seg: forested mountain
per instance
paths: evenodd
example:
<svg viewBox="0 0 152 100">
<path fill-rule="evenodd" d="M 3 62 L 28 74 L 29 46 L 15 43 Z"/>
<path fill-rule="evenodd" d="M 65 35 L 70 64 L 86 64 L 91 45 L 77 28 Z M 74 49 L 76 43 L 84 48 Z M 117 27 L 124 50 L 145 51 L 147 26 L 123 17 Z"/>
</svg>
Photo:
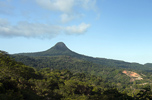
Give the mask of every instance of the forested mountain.
<svg viewBox="0 0 152 100">
<path fill-rule="evenodd" d="M 56 45 L 49 49 L 45 51 L 33 53 L 20 53 L 17 55 L 31 56 L 31 57 L 44 56 L 53 56 L 62 55 L 66 55 L 74 57 L 82 57 L 82 55 L 80 55 L 74 52 L 67 48 L 67 46 L 62 42 L 58 42 Z"/>
<path fill-rule="evenodd" d="M 134 97 L 129 96 L 125 93 L 120 93 L 116 88 L 112 87 L 111 88 L 108 84 L 104 84 L 102 79 L 103 78 L 88 74 L 86 75 L 83 73 L 71 73 L 70 71 L 66 70 L 53 70 L 48 68 L 42 69 L 38 71 L 35 69 L 31 67 L 29 67 L 21 63 L 17 62 L 10 58 L 8 54 L 6 52 L 0 51 L 0 100 L 102 100 L 100 99 L 109 100 L 128 100 L 128 99 L 132 100 L 142 98 L 151 98 L 149 94 L 147 92 L 150 90 L 146 89 L 145 88 L 146 92 L 141 91 Z M 141 93 L 146 93 L 143 97 Z"/>
<path fill-rule="evenodd" d="M 146 64 L 144 65 L 136 63 L 131 63 L 123 61 L 109 59 L 103 58 L 96 58 L 83 55 L 76 53 L 72 51 L 68 48 L 67 47 L 63 42 L 58 42 L 56 45 L 49 49 L 45 51 L 33 53 L 24 53 L 14 54 L 17 55 L 22 55 L 32 57 L 46 57 L 55 56 L 59 56 L 63 55 L 68 56 L 82 60 L 87 61 L 88 61 L 98 64 L 108 66 L 116 67 L 125 68 L 139 70 L 146 70 L 151 71 L 152 69 L 152 64 Z"/>
<path fill-rule="evenodd" d="M 151 100 L 152 96 L 151 87 L 147 86 L 140 88 L 142 89 L 135 90 L 135 83 L 133 89 L 134 90 L 133 95 L 129 94 L 129 92 L 127 91 L 120 92 L 115 86 L 110 84 L 106 83 L 102 77 L 103 76 L 98 76 L 92 75 L 88 73 L 82 73 L 77 72 L 73 73 L 67 70 L 59 70 L 47 68 L 42 68 L 39 71 L 31 67 L 29 67 L 12 59 L 6 52 L 0 51 L 0 100 Z M 92 64 L 90 63 L 90 65 L 94 65 Z M 89 62 L 84 62 L 87 63 Z"/>
<path fill-rule="evenodd" d="M 67 48 L 67 47 L 64 43 L 60 42 L 54 46 L 46 51 L 33 53 L 23 53 L 12 55 L 10 56 L 12 57 L 17 61 L 21 62 L 26 65 L 37 69 L 40 70 L 44 68 L 49 68 L 52 70 L 57 70 L 55 69 L 61 70 L 65 70 L 63 69 L 69 70 L 73 73 L 84 73 L 87 75 L 91 74 L 97 76 L 102 77 L 102 81 L 104 85 L 108 84 L 108 86 L 114 87 L 118 89 L 119 92 L 123 92 L 128 94 L 129 96 L 133 96 L 139 93 L 140 90 L 145 87 L 150 86 L 152 82 L 152 78 L 151 73 L 152 75 L 152 69 L 151 64 L 146 64 L 144 65 L 136 63 L 132 63 L 121 61 L 109 59 L 101 58 L 96 58 L 90 57 L 76 53 Z"/>
</svg>

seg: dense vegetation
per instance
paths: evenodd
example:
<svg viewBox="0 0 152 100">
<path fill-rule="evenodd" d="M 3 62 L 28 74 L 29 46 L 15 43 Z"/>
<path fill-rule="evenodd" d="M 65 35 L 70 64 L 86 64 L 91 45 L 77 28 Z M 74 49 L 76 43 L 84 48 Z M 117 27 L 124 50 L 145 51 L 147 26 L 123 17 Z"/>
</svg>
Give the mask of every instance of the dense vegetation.
<svg viewBox="0 0 152 100">
<path fill-rule="evenodd" d="M 21 63 L 17 62 L 11 58 L 9 56 L 6 52 L 0 51 L 0 100 L 72 100 L 102 100 L 100 99 L 107 100 L 126 100 L 151 99 L 151 90 L 149 86 L 139 90 L 136 94 L 132 96 L 128 96 L 125 92 L 122 93 L 117 90 L 117 88 L 108 84 L 105 84 L 102 78 L 102 77 L 89 74 L 81 73 L 77 72 L 73 73 L 65 69 L 61 70 L 47 68 L 43 68 L 39 71 L 31 67 L 29 67 Z"/>
<path fill-rule="evenodd" d="M 60 42 L 50 49 L 42 52 L 32 53 L 25 53 L 10 55 L 3 51 L 0 51 L 0 100 L 72 100 L 102 100 L 100 99 L 107 100 L 125 100 L 152 99 L 151 87 L 152 79 L 152 64 L 148 63 L 143 65 L 136 63 L 130 63 L 122 61 L 100 58 L 95 58 L 82 55 L 76 53 L 67 48 L 64 43 Z M 126 72 L 136 72 L 139 77 L 132 77 L 124 73 L 123 74 L 124 70 Z"/>
<path fill-rule="evenodd" d="M 148 72 L 141 70 L 136 70 L 130 69 L 130 71 L 133 71 L 138 73 L 141 74 L 144 79 L 142 80 L 130 81 L 132 79 L 121 72 L 126 69 L 123 69 L 125 68 L 110 66 L 105 66 L 82 60 L 75 58 L 73 58 L 69 56 L 57 56 L 43 57 L 39 57 L 15 56 L 15 59 L 18 61 L 20 61 L 29 66 L 32 66 L 40 70 L 40 69 L 45 68 L 49 68 L 53 70 L 56 69 L 60 70 L 67 69 L 74 73 L 82 73 L 89 74 L 102 77 L 104 84 L 108 84 L 112 86 L 114 86 L 120 90 L 118 91 L 124 92 L 122 91 L 127 91 L 127 93 L 131 93 L 128 95 L 132 95 L 134 90 L 138 90 L 144 87 L 144 86 L 140 84 L 151 83 L 152 75 L 151 77 L 151 72 L 146 73 Z M 132 87 L 134 88 L 129 88 Z"/>
<path fill-rule="evenodd" d="M 151 77 L 152 71 L 152 64 L 148 63 L 144 65 L 143 65 L 136 63 L 130 63 L 122 61 L 108 59 L 100 58 L 95 58 L 82 55 L 79 54 L 74 52 L 67 48 L 65 44 L 61 42 L 59 42 L 54 46 L 46 51 L 33 53 L 24 53 L 12 55 L 13 58 L 15 58 L 15 60 L 23 63 L 28 66 L 36 68 L 37 70 L 41 70 L 43 68 L 49 68 L 52 70 L 57 70 L 55 69 L 62 70 L 66 69 L 74 73 L 84 73 L 87 75 L 89 74 L 97 76 L 102 77 L 102 82 L 104 85 L 107 84 L 112 87 L 113 87 L 117 88 L 119 92 L 124 92 L 128 94 L 129 96 L 133 96 L 137 94 L 141 89 L 146 87 L 152 83 L 152 75 Z M 136 73 L 140 74 L 142 79 L 140 80 L 136 80 L 135 78 L 127 76 L 126 74 L 122 73 L 124 70 L 136 72 Z"/>
<path fill-rule="evenodd" d="M 101 58 L 96 58 L 83 55 L 76 53 L 72 51 L 68 48 L 67 47 L 64 43 L 60 42 L 56 44 L 56 45 L 49 49 L 45 51 L 33 53 L 24 53 L 16 54 L 18 57 L 18 55 L 22 55 L 30 57 L 43 57 L 58 56 L 64 55 L 65 56 L 70 56 L 70 57 L 85 61 L 87 61 L 102 65 L 107 66 L 119 68 L 124 68 L 137 70 L 141 70 L 145 71 L 152 72 L 152 64 L 149 63 L 144 65 L 136 63 L 131 63 L 123 61 L 109 59 Z"/>
</svg>

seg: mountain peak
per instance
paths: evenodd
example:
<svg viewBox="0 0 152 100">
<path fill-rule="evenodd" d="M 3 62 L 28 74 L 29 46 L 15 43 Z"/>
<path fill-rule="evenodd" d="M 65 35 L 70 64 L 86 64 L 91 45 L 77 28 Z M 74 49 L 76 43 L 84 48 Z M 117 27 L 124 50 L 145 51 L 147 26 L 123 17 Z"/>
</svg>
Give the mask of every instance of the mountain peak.
<svg viewBox="0 0 152 100">
<path fill-rule="evenodd" d="M 57 43 L 52 47 L 49 49 L 45 51 L 32 53 L 22 53 L 19 55 L 32 56 L 53 56 L 62 55 L 73 56 L 77 56 L 78 54 L 72 51 L 62 42 L 59 42 Z"/>
<path fill-rule="evenodd" d="M 58 42 L 53 48 L 59 50 L 66 51 L 64 50 L 69 50 L 66 45 L 62 42 Z"/>
<path fill-rule="evenodd" d="M 58 42 L 58 44 L 57 42 L 55 46 L 63 47 L 67 46 L 62 42 Z"/>
</svg>

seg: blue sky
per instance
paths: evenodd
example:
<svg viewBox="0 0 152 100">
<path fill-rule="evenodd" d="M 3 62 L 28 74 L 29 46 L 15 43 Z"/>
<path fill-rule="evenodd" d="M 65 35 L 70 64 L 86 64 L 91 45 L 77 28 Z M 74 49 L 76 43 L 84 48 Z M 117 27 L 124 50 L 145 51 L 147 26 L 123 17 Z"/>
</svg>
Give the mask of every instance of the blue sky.
<svg viewBox="0 0 152 100">
<path fill-rule="evenodd" d="M 137 62 L 142 64 L 147 63 L 152 63 L 152 45 L 151 47 L 152 39 L 152 0 L 0 0 L 0 50 L 3 50 L 11 54 L 25 52 L 34 52 L 47 50 L 53 46 L 58 42 L 62 41 L 72 50 L 78 53 L 90 56 L 97 57 L 112 59 L 121 60 L 129 62 Z"/>
</svg>

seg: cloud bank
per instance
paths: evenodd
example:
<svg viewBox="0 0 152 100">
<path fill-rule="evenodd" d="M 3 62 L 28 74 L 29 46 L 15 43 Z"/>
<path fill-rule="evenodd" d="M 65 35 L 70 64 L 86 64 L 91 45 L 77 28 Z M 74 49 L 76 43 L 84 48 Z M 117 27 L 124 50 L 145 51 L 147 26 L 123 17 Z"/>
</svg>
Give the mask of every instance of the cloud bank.
<svg viewBox="0 0 152 100">
<path fill-rule="evenodd" d="M 90 25 L 89 24 L 81 23 L 80 25 L 76 26 L 65 26 L 67 27 L 59 26 L 58 24 L 58 26 L 46 24 L 36 23 L 20 22 L 16 25 L 14 25 L 14 26 L 9 23 L 6 19 L 0 19 L 0 34 L 1 36 L 10 37 L 22 36 L 27 37 L 31 37 L 48 38 L 53 38 L 61 33 L 62 31 L 67 34 L 84 34 L 82 33 L 86 32 Z"/>
<path fill-rule="evenodd" d="M 33 21 L 25 20 L 26 18 L 20 21 L 16 21 L 14 25 L 14 23 L 11 23 L 10 19 L 9 19 L 2 17 L 1 16 L 2 15 L 4 15 L 4 11 L 6 13 L 13 12 L 9 11 L 14 5 L 10 5 L 12 4 L 9 2 L 14 2 L 12 1 L 7 0 L 4 2 L 0 2 L 0 5 L 5 4 L 3 7 L 1 5 L 0 15 L 0 36 L 7 37 L 20 37 L 18 36 L 27 37 L 46 38 L 53 38 L 61 34 L 62 32 L 68 35 L 78 34 L 82 34 L 86 32 L 89 28 L 91 25 L 90 23 L 80 22 L 76 25 L 72 22 L 76 19 L 82 19 L 80 18 L 84 17 L 84 11 L 86 10 L 90 10 L 95 11 L 96 9 L 96 0 L 32 0 L 27 2 L 34 2 L 39 8 L 40 9 L 46 10 L 51 13 L 53 12 L 57 12 L 58 13 L 55 17 L 59 18 L 59 23 L 53 22 L 56 24 L 45 23 L 42 21 L 43 23 L 36 21 L 35 22 Z M 22 9 L 16 9 L 18 8 L 14 9 L 19 12 L 22 12 Z M 7 10 L 5 9 L 6 7 L 10 9 Z M 23 3 L 22 1 L 21 5 Z M 33 12 L 32 12 L 33 14 L 35 13 Z M 24 18 L 24 16 L 21 17 Z M 83 12 L 80 11 L 82 10 Z M 15 18 L 14 21 L 16 20 Z M 26 1 L 28 0 L 24 0 Z"/>
</svg>

